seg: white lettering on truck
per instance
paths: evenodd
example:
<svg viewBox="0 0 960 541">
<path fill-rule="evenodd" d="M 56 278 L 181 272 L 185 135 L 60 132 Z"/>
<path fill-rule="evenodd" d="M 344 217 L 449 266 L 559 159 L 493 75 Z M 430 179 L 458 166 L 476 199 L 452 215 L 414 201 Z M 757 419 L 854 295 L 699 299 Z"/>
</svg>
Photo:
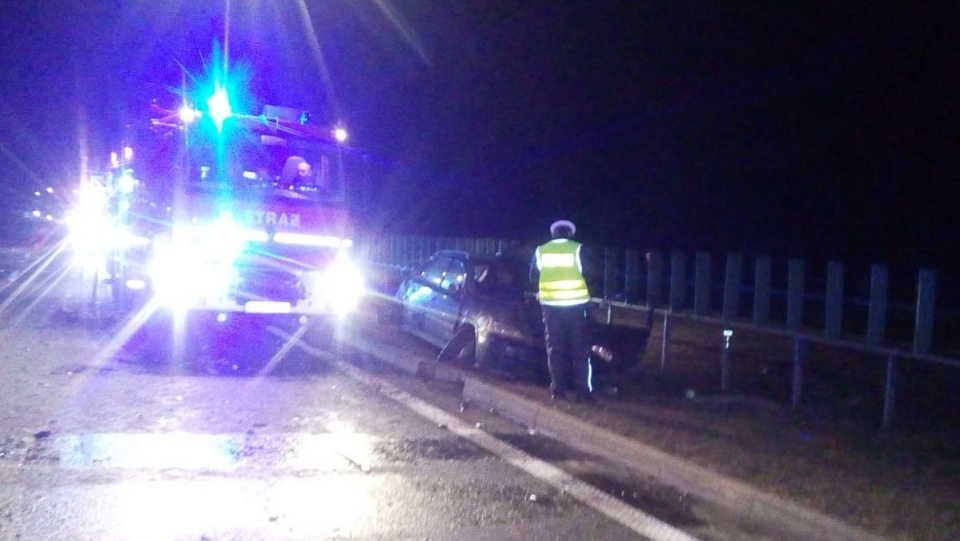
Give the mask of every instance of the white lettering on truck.
<svg viewBox="0 0 960 541">
<path fill-rule="evenodd" d="M 300 228 L 300 215 L 297 213 L 289 213 L 271 211 L 255 210 L 251 210 L 247 212 L 247 221 L 254 225 L 263 225 L 296 228 Z"/>
</svg>

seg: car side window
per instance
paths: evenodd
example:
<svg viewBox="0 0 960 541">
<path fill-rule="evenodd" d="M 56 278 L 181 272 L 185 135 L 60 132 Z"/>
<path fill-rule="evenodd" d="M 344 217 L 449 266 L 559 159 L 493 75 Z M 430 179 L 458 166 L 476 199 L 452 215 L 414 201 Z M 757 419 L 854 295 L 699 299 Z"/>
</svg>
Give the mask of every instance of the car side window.
<svg viewBox="0 0 960 541">
<path fill-rule="evenodd" d="M 451 259 L 441 282 L 440 283 L 440 288 L 450 294 L 458 292 L 462 287 L 466 279 L 466 269 L 463 262 L 455 259 Z"/>
</svg>

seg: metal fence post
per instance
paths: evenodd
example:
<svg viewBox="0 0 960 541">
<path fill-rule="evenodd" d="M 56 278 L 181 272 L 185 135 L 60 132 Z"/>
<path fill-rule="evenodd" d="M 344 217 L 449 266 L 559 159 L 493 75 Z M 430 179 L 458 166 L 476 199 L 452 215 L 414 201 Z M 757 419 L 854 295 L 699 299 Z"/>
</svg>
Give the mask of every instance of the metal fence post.
<svg viewBox="0 0 960 541">
<path fill-rule="evenodd" d="M 721 392 L 725 393 L 729 390 L 730 370 L 730 349 L 733 333 L 733 329 L 723 329 L 723 336 L 724 339 L 721 364 Z"/>
<path fill-rule="evenodd" d="M 672 311 L 682 311 L 685 300 L 685 260 L 684 253 L 679 251 L 672 251 L 671 256 L 669 297 L 669 309 Z"/>
<path fill-rule="evenodd" d="M 661 351 L 661 371 L 665 370 L 668 358 L 669 344 L 670 340 L 671 330 L 669 315 L 669 311 L 664 311 L 663 316 L 662 340 Z"/>
<path fill-rule="evenodd" d="M 660 306 L 663 276 L 663 254 L 657 250 L 649 253 L 647 284 L 647 301 L 648 307 L 652 308 Z"/>
<path fill-rule="evenodd" d="M 913 350 L 915 354 L 927 354 L 931 351 L 933 330 L 936 284 L 936 271 L 932 269 L 921 269 L 919 273 L 916 310 L 916 319 Z"/>
<path fill-rule="evenodd" d="M 627 250 L 625 253 L 625 269 L 624 276 L 625 302 L 635 302 L 639 297 L 640 269 L 640 258 L 638 250 Z"/>
<path fill-rule="evenodd" d="M 420 242 L 418 244 L 419 248 L 419 252 L 414 256 L 410 262 L 413 265 L 420 265 L 426 262 L 433 254 L 436 250 L 435 242 L 427 238 L 419 238 Z"/>
<path fill-rule="evenodd" d="M 610 247 L 604 247 L 604 265 L 602 290 L 604 299 L 610 299 L 615 292 L 611 291 L 612 288 L 616 282 L 616 251 Z"/>
<path fill-rule="evenodd" d="M 869 346 L 880 346 L 884 340 L 887 307 L 888 267 L 883 264 L 873 264 L 871 270 L 870 293 L 866 341 Z"/>
<path fill-rule="evenodd" d="M 791 400 L 792 408 L 796 409 L 800 406 L 802 394 L 803 378 L 803 357 L 805 346 L 804 342 L 800 337 L 795 337 L 794 342 L 793 368 L 792 373 L 792 396 Z"/>
<path fill-rule="evenodd" d="M 786 328 L 791 331 L 799 331 L 802 327 L 803 323 L 804 285 L 804 265 L 803 261 L 796 259 L 791 259 L 788 264 L 788 287 Z"/>
<path fill-rule="evenodd" d="M 887 359 L 887 368 L 884 399 L 883 422 L 883 427 L 888 427 L 892 422 L 895 404 L 896 367 L 896 357 L 890 354 Z"/>
<path fill-rule="evenodd" d="M 766 256 L 761 256 L 756 259 L 755 266 L 753 309 L 753 324 L 757 326 L 765 326 L 769 323 L 770 309 L 770 301 L 772 278 L 771 272 L 772 266 L 771 258 Z"/>
<path fill-rule="evenodd" d="M 844 280 L 844 267 L 842 263 L 836 262 L 830 262 L 828 265 L 826 299 L 825 308 L 825 337 L 832 339 L 839 339 L 842 331 Z"/>
<path fill-rule="evenodd" d="M 410 260 L 411 256 L 414 252 L 415 242 L 415 238 L 408 237 L 404 236 L 401 241 L 400 248 L 403 260 L 407 261 Z"/>
<path fill-rule="evenodd" d="M 740 291 L 742 260 L 742 256 L 738 253 L 727 253 L 726 266 L 724 281 L 724 294 L 722 316 L 723 321 L 731 321 L 735 319 L 739 311 Z"/>
<path fill-rule="evenodd" d="M 496 255 L 498 252 L 497 243 L 497 239 L 493 238 L 486 238 L 485 241 L 485 253 L 492 255 Z"/>
<path fill-rule="evenodd" d="M 694 315 L 701 316 L 707 316 L 710 306 L 710 287 L 711 283 L 710 268 L 710 254 L 706 252 L 697 252 L 695 262 L 695 280 L 694 303 Z"/>
</svg>

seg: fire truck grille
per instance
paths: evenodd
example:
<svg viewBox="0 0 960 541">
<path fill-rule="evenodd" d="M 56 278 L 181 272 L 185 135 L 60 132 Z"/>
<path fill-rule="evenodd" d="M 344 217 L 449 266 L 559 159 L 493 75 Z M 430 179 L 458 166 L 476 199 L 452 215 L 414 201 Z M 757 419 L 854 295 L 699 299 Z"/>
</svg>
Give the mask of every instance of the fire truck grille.
<svg viewBox="0 0 960 541">
<path fill-rule="evenodd" d="M 234 293 L 237 301 L 241 303 L 252 300 L 278 301 L 289 302 L 294 306 L 298 300 L 304 298 L 303 286 L 299 278 L 294 274 L 279 270 L 247 269 L 242 272 Z"/>
</svg>

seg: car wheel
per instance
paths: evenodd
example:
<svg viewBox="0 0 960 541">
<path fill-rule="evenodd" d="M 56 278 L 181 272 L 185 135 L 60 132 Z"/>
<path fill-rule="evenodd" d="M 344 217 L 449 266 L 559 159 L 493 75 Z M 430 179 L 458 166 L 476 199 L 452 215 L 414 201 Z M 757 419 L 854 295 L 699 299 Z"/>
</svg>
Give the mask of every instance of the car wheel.
<svg viewBox="0 0 960 541">
<path fill-rule="evenodd" d="M 478 368 L 482 368 L 498 370 L 505 368 L 503 361 L 504 359 L 505 345 L 503 341 L 494 337 L 488 337 L 486 342 L 482 345 L 478 345 L 476 349 L 475 361 Z"/>
<path fill-rule="evenodd" d="M 473 328 L 465 326 L 460 328 L 457 332 L 442 349 L 438 356 L 438 361 L 443 362 L 455 362 L 474 363 L 476 355 L 476 336 Z"/>
</svg>

